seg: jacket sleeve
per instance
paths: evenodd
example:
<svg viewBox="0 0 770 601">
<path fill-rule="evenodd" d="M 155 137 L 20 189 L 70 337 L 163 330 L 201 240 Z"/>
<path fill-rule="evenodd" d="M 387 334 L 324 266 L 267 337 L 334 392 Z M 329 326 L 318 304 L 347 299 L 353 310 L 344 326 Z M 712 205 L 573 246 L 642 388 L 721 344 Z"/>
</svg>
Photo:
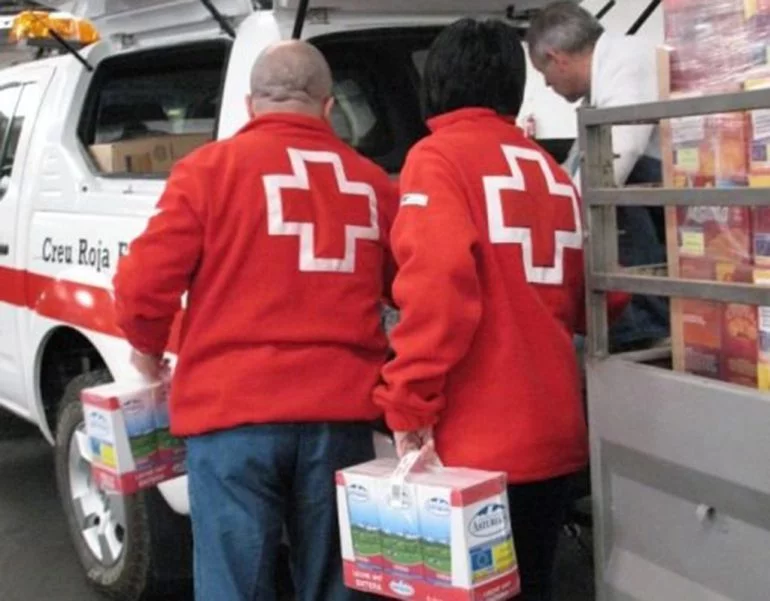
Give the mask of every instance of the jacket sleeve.
<svg viewBox="0 0 770 601">
<path fill-rule="evenodd" d="M 177 164 L 170 176 L 166 188 L 144 232 L 131 243 L 128 254 L 121 259 L 113 282 L 118 323 L 132 346 L 143 353 L 160 354 L 165 350 L 174 317 L 181 310 L 181 297 L 188 289 L 202 251 L 204 230 L 200 201 L 202 195 L 193 170 L 187 161 Z"/>
<path fill-rule="evenodd" d="M 393 252 L 390 236 L 398 209 L 399 201 L 399 187 L 397 182 L 388 181 L 388 185 L 383 190 L 380 205 L 383 216 L 381 220 L 385 242 L 385 252 L 383 268 L 383 300 L 392 307 L 396 305 L 393 299 L 393 284 L 397 268 Z"/>
<path fill-rule="evenodd" d="M 462 359 L 470 346 L 481 317 L 482 304 L 474 250 L 478 235 L 470 216 L 465 195 L 456 182 L 454 170 L 436 150 L 418 146 L 409 156 L 401 178 L 401 204 L 392 233 L 393 252 L 399 269 L 394 282 L 394 299 L 401 312 L 400 321 L 391 334 L 391 344 L 396 357 L 383 368 L 383 382 L 374 392 L 374 401 L 384 409 L 388 426 L 395 431 L 412 431 L 435 424 L 445 404 L 444 388 L 448 371 Z"/>
<path fill-rule="evenodd" d="M 608 316 L 608 322 L 610 326 L 619 319 L 629 303 L 632 297 L 630 294 L 622 292 L 610 292 L 607 294 Z M 578 316 L 578 322 L 575 334 L 587 336 L 587 312 L 585 302 L 580 304 L 580 312 Z"/>
</svg>

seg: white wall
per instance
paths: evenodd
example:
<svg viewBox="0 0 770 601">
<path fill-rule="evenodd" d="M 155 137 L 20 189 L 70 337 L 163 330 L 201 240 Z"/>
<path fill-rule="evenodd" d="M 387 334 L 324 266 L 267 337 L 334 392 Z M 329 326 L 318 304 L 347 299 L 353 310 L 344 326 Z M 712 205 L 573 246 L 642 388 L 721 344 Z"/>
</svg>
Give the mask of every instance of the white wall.
<svg viewBox="0 0 770 601">
<path fill-rule="evenodd" d="M 542 139 L 563 138 L 574 138 L 577 132 L 575 106 L 571 105 L 545 86 L 542 76 L 529 64 L 527 87 L 520 117 L 522 125 L 529 114 L 533 114 L 537 122 L 537 137 Z M 648 4 L 650 0 L 616 0 L 616 6 L 609 11 L 602 21 L 607 31 L 618 34 L 625 33 Z M 663 40 L 663 13 L 661 4 L 636 35 L 645 37 L 655 44 L 661 44 Z M 584 0 L 582 5 L 595 14 L 603 7 L 607 0 Z"/>
</svg>

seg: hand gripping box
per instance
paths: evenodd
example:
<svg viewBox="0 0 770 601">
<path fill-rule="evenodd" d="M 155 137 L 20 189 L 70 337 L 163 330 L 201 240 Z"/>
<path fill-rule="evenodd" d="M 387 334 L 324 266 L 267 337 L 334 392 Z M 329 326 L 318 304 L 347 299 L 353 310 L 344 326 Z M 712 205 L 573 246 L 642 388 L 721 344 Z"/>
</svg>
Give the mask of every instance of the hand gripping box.
<svg viewBox="0 0 770 601">
<path fill-rule="evenodd" d="M 438 601 L 504 600 L 516 596 L 520 590 L 519 576 L 510 523 L 505 474 L 458 468 L 444 468 L 412 473 L 400 480 L 397 475 L 405 466 L 394 459 L 380 459 L 341 471 L 337 475 L 337 495 L 345 582 L 351 588 L 393 598 Z"/>
<path fill-rule="evenodd" d="M 103 385 L 82 391 L 81 396 L 89 448 L 93 459 L 92 468 L 94 478 L 100 488 L 128 495 L 184 474 L 184 443 L 168 433 L 167 396 L 168 385 L 164 382 L 149 383 L 139 382 L 123 382 Z"/>
</svg>

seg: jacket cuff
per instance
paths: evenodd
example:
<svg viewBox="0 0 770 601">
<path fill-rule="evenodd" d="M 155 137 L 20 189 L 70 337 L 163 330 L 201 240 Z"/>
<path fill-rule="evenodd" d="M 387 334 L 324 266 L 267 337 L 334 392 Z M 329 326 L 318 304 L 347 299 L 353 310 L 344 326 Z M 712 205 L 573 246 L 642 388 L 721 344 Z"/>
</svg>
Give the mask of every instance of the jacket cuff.
<svg viewBox="0 0 770 601">
<path fill-rule="evenodd" d="M 396 411 L 389 411 L 385 413 L 385 418 L 388 428 L 394 432 L 414 432 L 434 425 L 436 420 L 423 416 L 419 416 L 412 414 Z"/>
</svg>

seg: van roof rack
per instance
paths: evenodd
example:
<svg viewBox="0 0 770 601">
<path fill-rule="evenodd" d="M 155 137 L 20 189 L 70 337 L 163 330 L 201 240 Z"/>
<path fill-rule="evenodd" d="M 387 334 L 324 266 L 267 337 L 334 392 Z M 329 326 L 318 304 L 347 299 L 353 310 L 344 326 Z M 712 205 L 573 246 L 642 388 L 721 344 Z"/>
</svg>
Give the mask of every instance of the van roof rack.
<svg viewBox="0 0 770 601">
<path fill-rule="evenodd" d="M 200 0 L 201 4 L 205 7 L 222 29 L 231 39 L 235 39 L 236 35 L 235 29 L 227 19 L 216 7 L 211 0 Z"/>
<path fill-rule="evenodd" d="M 307 14 L 309 4 L 309 0 L 300 0 L 297 10 L 292 35 L 292 39 L 300 39 Z"/>
<path fill-rule="evenodd" d="M 644 11 L 640 15 L 636 21 L 632 24 L 627 33 L 627 35 L 635 35 L 648 20 L 661 3 L 661 0 L 652 0 Z"/>
</svg>

